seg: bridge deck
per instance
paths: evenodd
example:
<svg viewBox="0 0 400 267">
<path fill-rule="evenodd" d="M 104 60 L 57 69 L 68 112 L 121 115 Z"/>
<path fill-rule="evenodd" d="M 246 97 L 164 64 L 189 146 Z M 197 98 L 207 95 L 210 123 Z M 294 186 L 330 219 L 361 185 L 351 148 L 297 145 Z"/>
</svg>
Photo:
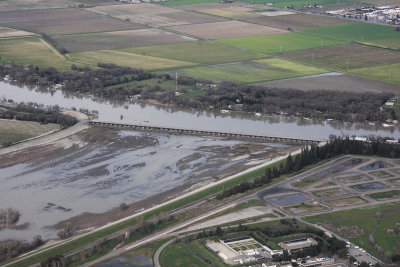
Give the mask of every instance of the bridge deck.
<svg viewBox="0 0 400 267">
<path fill-rule="evenodd" d="M 212 136 L 229 138 L 234 139 L 241 139 L 272 142 L 297 143 L 316 144 L 321 142 L 321 140 L 304 139 L 298 138 L 280 137 L 266 136 L 245 134 L 233 133 L 210 131 L 204 130 L 184 129 L 165 127 L 151 126 L 130 124 L 126 124 L 110 122 L 93 121 L 89 121 L 89 125 L 103 127 L 122 128 L 143 131 L 162 132 L 172 134 L 192 135 L 203 136 Z"/>
</svg>

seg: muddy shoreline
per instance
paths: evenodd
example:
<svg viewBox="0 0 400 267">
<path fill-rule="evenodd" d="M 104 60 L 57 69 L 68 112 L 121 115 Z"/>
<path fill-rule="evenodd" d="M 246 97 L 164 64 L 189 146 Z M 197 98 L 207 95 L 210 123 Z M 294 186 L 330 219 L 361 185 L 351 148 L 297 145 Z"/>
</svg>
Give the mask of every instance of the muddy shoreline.
<svg viewBox="0 0 400 267">
<path fill-rule="evenodd" d="M 20 224 L 29 224 L 28 228 L 23 230 L 11 229 L 0 231 L 0 241 L 8 239 L 27 240 L 40 233 L 44 239 L 54 239 L 58 230 L 69 220 L 77 231 L 106 224 L 148 208 L 213 181 L 233 174 L 298 149 L 295 145 L 263 143 L 207 137 L 162 134 L 89 127 L 71 135 L 46 142 L 41 142 L 7 153 L 0 153 L 0 208 L 13 207 L 21 212 Z M 121 203 L 129 204 L 128 209 L 120 208 Z"/>
</svg>

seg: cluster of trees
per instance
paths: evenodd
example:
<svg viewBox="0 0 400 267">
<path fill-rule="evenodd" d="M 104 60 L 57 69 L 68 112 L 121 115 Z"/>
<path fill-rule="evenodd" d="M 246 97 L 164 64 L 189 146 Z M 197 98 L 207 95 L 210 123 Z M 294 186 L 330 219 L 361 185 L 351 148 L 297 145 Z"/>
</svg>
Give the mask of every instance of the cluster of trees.
<svg viewBox="0 0 400 267">
<path fill-rule="evenodd" d="M 11 240 L 0 242 L 0 262 L 3 262 L 15 257 L 23 253 L 25 253 L 38 247 L 43 244 L 43 242 L 41 236 L 35 236 L 31 242 L 29 243 L 23 243 L 20 241 L 15 240 Z"/>
<path fill-rule="evenodd" d="M 17 223 L 20 217 L 20 214 L 18 210 L 12 208 L 9 208 L 5 209 L 0 209 L 0 227 L 6 227 L 14 225 Z"/>
<path fill-rule="evenodd" d="M 41 37 L 48 43 L 56 49 L 62 54 L 64 54 L 68 53 L 67 49 L 66 49 L 63 47 L 59 46 L 57 42 L 50 36 L 44 33 L 41 33 Z"/>
<path fill-rule="evenodd" d="M 55 255 L 50 257 L 46 260 L 42 262 L 41 261 L 40 267 L 62 267 L 67 266 L 67 262 L 63 255 Z"/>
<path fill-rule="evenodd" d="M 291 89 L 281 89 L 247 85 L 241 86 L 234 84 L 225 82 L 220 84 L 217 90 L 210 88 L 205 90 L 204 94 L 196 96 L 194 100 L 175 98 L 170 100 L 181 106 L 205 109 L 212 105 L 216 109 L 227 109 L 228 105 L 233 105 L 239 103 L 243 105 L 243 111 L 250 112 L 256 112 L 268 114 L 283 114 L 321 119 L 333 119 L 341 121 L 378 121 L 382 122 L 388 119 L 397 119 L 395 112 L 390 108 L 381 109 L 382 104 L 393 95 L 389 93 L 365 93 L 343 92 L 319 90 L 304 92 L 306 91 Z"/>
<path fill-rule="evenodd" d="M 397 158 L 400 157 L 400 145 L 383 142 L 385 140 L 375 139 L 368 143 L 346 138 L 345 139 L 333 137 L 328 143 L 322 146 L 313 145 L 309 148 L 307 147 L 303 149 L 300 154 L 293 157 L 289 155 L 286 160 L 281 162 L 279 166 L 268 167 L 263 176 L 258 177 L 251 181 L 247 181 L 226 189 L 217 194 L 216 198 L 220 200 L 221 199 L 256 188 L 269 183 L 274 179 L 284 174 L 289 174 L 300 171 L 300 170 L 309 165 L 314 164 L 322 160 L 328 159 L 343 154 L 374 155 L 385 157 Z"/>
<path fill-rule="evenodd" d="M 72 224 L 70 222 L 66 222 L 64 225 L 63 229 L 61 230 L 57 233 L 59 238 L 61 239 L 65 239 L 69 237 L 74 233 L 74 229 Z"/>
<path fill-rule="evenodd" d="M 112 100 L 119 100 L 124 101 L 137 94 L 142 92 L 143 88 L 133 88 L 123 84 L 132 81 L 140 81 L 155 78 L 163 79 L 167 80 L 172 78 L 167 74 L 156 74 L 133 68 L 125 67 L 120 67 L 113 64 L 108 64 L 98 63 L 99 69 L 93 70 L 88 67 L 82 68 L 72 64 L 71 69 L 76 72 L 60 72 L 53 68 L 40 68 L 31 66 L 21 69 L 8 65 L 0 64 L 0 77 L 4 77 L 8 75 L 10 79 L 19 81 L 28 85 L 37 85 L 47 87 L 51 87 L 57 84 L 62 84 L 62 90 L 72 93 L 80 93 L 93 95 L 93 96 L 106 98 Z M 159 90 L 161 90 L 158 85 Z"/>
<path fill-rule="evenodd" d="M 382 107 L 383 103 L 393 95 L 389 93 L 361 93 L 318 90 L 305 92 L 300 90 L 269 88 L 260 86 L 242 85 L 226 82 L 221 83 L 217 89 L 209 87 L 201 87 L 205 94 L 197 95 L 193 100 L 177 96 L 174 92 L 157 84 L 145 90 L 143 85 L 134 87 L 126 83 L 133 81 L 141 81 L 155 78 L 170 80 L 171 76 L 167 74 L 157 74 L 137 69 L 110 64 L 98 63 L 99 69 L 93 70 L 88 67 L 79 67 L 75 65 L 70 66 L 76 72 L 59 72 L 53 68 L 43 68 L 33 67 L 18 69 L 8 65 L 0 65 L 0 78 L 9 75 L 12 79 L 32 85 L 52 86 L 56 84 L 63 84 L 63 90 L 73 93 L 82 93 L 113 100 L 124 101 L 140 93 L 142 99 L 152 99 L 162 102 L 191 108 L 204 109 L 227 109 L 229 105 L 241 104 L 244 112 L 256 112 L 268 114 L 284 114 L 311 118 L 326 119 L 333 119 L 341 121 L 377 121 L 382 122 L 388 119 L 397 119 L 396 113 L 389 107 Z M 195 87 L 200 83 L 210 84 L 210 82 L 189 77 L 179 77 L 178 84 Z"/>
<path fill-rule="evenodd" d="M 77 119 L 74 117 L 68 115 L 62 114 L 58 106 L 46 107 L 42 107 L 36 103 L 30 103 L 21 103 L 14 107 L 6 106 L 0 106 L 3 109 L 0 109 L 0 118 L 7 119 L 13 119 L 27 121 L 34 121 L 46 124 L 49 123 L 54 123 L 59 124 L 64 127 L 72 126 L 77 123 Z"/>
</svg>

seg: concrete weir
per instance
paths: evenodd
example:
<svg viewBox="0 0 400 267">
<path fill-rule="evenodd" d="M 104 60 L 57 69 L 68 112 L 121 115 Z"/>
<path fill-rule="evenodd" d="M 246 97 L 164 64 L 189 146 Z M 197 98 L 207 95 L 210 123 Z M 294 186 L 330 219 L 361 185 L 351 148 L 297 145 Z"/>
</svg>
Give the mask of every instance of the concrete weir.
<svg viewBox="0 0 400 267">
<path fill-rule="evenodd" d="M 109 127 L 114 128 L 135 130 L 139 131 L 154 132 L 159 132 L 171 134 L 182 135 L 209 136 L 233 139 L 254 140 L 252 141 L 270 142 L 291 143 L 302 144 L 300 143 L 309 144 L 317 144 L 321 142 L 321 140 L 302 139 L 298 138 L 280 137 L 265 136 L 234 133 L 219 132 L 202 130 L 186 129 L 175 128 L 154 126 L 150 126 L 129 124 L 117 123 L 111 122 L 93 121 L 89 121 L 89 125 L 93 126 L 104 127 Z"/>
</svg>

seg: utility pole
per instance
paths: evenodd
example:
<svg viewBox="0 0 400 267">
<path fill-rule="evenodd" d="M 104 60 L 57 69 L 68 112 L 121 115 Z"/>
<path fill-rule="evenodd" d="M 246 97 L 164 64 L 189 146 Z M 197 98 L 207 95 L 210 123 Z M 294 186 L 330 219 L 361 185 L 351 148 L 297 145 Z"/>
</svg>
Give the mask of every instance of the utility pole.
<svg viewBox="0 0 400 267">
<path fill-rule="evenodd" d="M 175 81 L 176 85 L 176 92 L 178 89 L 177 90 L 178 80 L 178 74 L 176 71 L 176 83 Z"/>
<path fill-rule="evenodd" d="M 347 62 L 347 72 L 349 72 L 349 60 L 347 60 L 346 64 Z"/>
</svg>

